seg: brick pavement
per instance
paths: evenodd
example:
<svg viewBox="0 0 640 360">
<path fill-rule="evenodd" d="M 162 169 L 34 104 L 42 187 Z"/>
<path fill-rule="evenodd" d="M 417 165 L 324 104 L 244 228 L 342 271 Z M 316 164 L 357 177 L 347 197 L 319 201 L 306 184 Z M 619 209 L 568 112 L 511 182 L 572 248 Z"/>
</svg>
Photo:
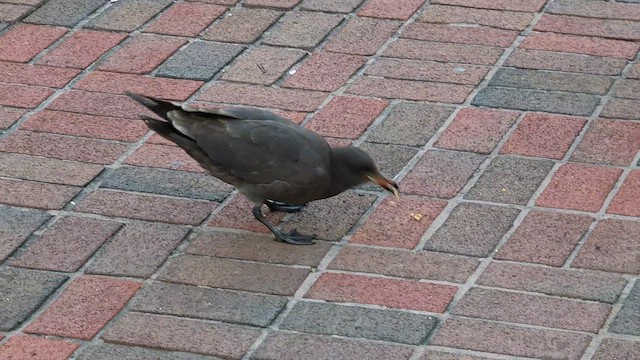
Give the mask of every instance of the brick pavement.
<svg viewBox="0 0 640 360">
<path fill-rule="evenodd" d="M 0 0 L 0 359 L 432 359 L 512 359 L 627 360 L 640 358 L 640 1 L 526 0 L 117 0 Z M 368 185 L 310 205 L 303 213 L 268 216 L 284 228 L 317 233 L 323 240 L 308 248 L 275 243 L 249 212 L 247 201 L 225 184 L 210 177 L 181 150 L 148 131 L 137 118 L 143 110 L 121 94 L 125 90 L 181 101 L 246 104 L 274 110 L 328 137 L 332 144 L 356 144 L 371 153 L 386 174 L 399 181 L 402 194 L 397 200 Z"/>
</svg>

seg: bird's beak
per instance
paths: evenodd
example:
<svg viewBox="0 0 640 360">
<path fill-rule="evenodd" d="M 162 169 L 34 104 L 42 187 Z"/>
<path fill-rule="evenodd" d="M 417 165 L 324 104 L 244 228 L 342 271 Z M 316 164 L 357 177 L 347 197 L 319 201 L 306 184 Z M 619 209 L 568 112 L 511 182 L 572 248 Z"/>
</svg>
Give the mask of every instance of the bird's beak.
<svg viewBox="0 0 640 360">
<path fill-rule="evenodd" d="M 368 175 L 367 178 L 372 182 L 382 187 L 386 190 L 392 193 L 397 197 L 399 196 L 398 188 L 399 190 L 399 188 L 397 184 L 392 180 L 388 179 L 383 176 L 379 174 L 374 174 L 376 175 Z"/>
</svg>

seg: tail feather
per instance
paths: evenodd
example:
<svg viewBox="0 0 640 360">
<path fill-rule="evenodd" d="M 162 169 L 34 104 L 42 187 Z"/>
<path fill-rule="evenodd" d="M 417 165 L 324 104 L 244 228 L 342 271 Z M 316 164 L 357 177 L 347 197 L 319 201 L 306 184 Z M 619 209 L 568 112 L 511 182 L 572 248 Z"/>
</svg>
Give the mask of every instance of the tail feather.
<svg viewBox="0 0 640 360">
<path fill-rule="evenodd" d="M 141 104 L 149 109 L 162 118 L 167 119 L 167 113 L 172 110 L 180 109 L 180 107 L 170 102 L 164 101 L 158 99 L 147 97 L 137 94 L 129 92 L 125 92 L 125 94 L 137 102 Z"/>
</svg>

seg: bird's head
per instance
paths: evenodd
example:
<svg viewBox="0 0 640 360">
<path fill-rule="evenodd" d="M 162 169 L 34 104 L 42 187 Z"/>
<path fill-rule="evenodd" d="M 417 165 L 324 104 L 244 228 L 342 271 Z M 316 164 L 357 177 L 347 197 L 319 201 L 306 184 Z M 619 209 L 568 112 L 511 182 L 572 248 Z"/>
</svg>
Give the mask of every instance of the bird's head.
<svg viewBox="0 0 640 360">
<path fill-rule="evenodd" d="M 396 182 L 383 176 L 378 169 L 374 161 L 366 152 L 359 148 L 350 146 L 341 148 L 332 149 L 334 154 L 334 161 L 337 159 L 343 169 L 343 175 L 353 179 L 354 185 L 369 181 L 375 183 L 396 196 L 398 196 L 398 186 Z"/>
</svg>

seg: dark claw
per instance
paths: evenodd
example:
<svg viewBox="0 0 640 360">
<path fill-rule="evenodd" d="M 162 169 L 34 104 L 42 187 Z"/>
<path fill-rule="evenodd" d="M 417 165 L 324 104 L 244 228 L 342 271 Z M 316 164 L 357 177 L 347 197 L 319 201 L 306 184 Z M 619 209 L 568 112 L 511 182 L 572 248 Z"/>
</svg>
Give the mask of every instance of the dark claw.
<svg viewBox="0 0 640 360">
<path fill-rule="evenodd" d="M 289 204 L 287 203 L 270 200 L 265 200 L 264 204 L 272 211 L 278 211 L 290 213 L 293 213 L 301 211 L 307 204 L 298 205 L 296 204 Z"/>
</svg>

